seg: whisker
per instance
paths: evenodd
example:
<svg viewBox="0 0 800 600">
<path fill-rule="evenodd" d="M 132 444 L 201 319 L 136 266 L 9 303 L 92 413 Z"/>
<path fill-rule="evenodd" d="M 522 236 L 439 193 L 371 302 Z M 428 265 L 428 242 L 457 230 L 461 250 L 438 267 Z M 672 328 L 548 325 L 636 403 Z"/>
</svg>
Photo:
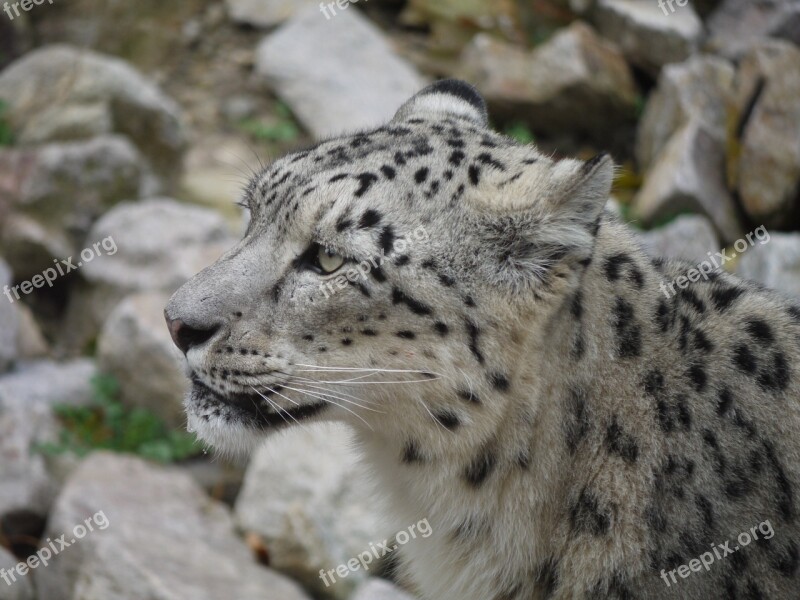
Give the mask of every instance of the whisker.
<svg viewBox="0 0 800 600">
<path fill-rule="evenodd" d="M 366 420 L 352 410 L 326 397 L 320 396 L 314 393 L 310 392 L 306 390 L 301 390 L 298 389 L 294 390 L 305 394 L 309 396 L 329 403 L 339 407 L 354 415 L 355 417 L 359 419 L 372 430 L 372 428 Z M 293 387 L 288 389 L 294 389 Z"/>
<path fill-rule="evenodd" d="M 364 410 L 368 410 L 372 412 L 380 413 L 383 412 L 372 408 L 364 406 L 355 401 L 349 400 L 337 394 L 319 386 L 315 386 L 320 390 L 313 393 L 324 393 L 324 394 L 343 401 L 353 405 Z M 312 392 L 307 389 L 301 389 L 288 386 L 284 386 L 288 389 L 291 389 L 296 391 L 305 392 L 310 394 Z"/>
</svg>

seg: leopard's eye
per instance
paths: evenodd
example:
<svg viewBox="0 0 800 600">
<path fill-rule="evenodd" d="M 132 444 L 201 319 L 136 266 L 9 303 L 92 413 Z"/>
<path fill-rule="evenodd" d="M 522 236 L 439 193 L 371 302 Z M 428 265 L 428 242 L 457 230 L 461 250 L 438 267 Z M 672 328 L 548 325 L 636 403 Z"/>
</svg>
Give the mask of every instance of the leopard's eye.
<svg viewBox="0 0 800 600">
<path fill-rule="evenodd" d="M 320 246 L 317 255 L 317 263 L 321 271 L 326 274 L 332 273 L 339 269 L 344 263 L 344 258 L 338 254 L 332 253 Z"/>
</svg>

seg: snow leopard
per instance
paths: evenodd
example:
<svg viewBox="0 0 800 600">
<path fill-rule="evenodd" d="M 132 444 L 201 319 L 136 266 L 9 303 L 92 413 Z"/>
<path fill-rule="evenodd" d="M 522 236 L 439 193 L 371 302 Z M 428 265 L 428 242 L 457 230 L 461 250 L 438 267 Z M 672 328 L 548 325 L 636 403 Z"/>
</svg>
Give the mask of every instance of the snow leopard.
<svg viewBox="0 0 800 600">
<path fill-rule="evenodd" d="M 652 258 L 642 250 L 634 233 L 606 208 L 616 167 L 607 153 L 588 160 L 554 157 L 491 129 L 484 100 L 469 83 L 444 79 L 417 92 L 383 126 L 331 138 L 278 159 L 252 178 L 242 196 L 251 218 L 242 241 L 175 292 L 164 312 L 170 333 L 184 354 L 192 385 L 185 402 L 190 427 L 204 441 L 227 452 L 245 451 L 273 432 L 315 421 L 344 421 L 397 529 L 426 518 L 434 534 L 413 539 L 398 550 L 397 578 L 424 600 L 797 598 L 800 593 L 797 489 L 800 481 L 800 303 L 723 271 L 664 293 L 664 287 L 686 273 L 690 264 Z"/>
</svg>

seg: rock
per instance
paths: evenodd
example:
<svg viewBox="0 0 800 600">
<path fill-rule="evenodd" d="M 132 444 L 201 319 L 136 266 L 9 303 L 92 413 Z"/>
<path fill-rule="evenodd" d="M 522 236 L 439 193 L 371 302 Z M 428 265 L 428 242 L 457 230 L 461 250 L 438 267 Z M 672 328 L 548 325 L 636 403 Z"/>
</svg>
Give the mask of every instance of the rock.
<svg viewBox="0 0 800 600">
<path fill-rule="evenodd" d="M 726 0 L 710 16 L 707 21 L 708 33 L 707 51 L 737 60 L 753 46 L 767 37 L 780 37 L 800 45 L 800 5 L 794 0 Z"/>
<path fill-rule="evenodd" d="M 9 582 L 3 581 L 3 592 L 2 596 L 3 600 L 34 600 L 35 596 L 31 582 L 28 576 L 21 576 L 14 572 L 15 580 L 11 580 L 11 576 L 8 575 Z M 13 555 L 0 545 L 0 573 L 4 572 L 9 572 L 16 568 L 20 561 Z M 10 583 L 7 587 L 5 586 Z"/>
<path fill-rule="evenodd" d="M 370 543 L 390 537 L 379 523 L 375 503 L 365 482 L 360 478 L 348 433 L 343 429 L 329 425 L 315 425 L 289 431 L 279 437 L 271 438 L 253 457 L 247 471 L 244 484 L 235 507 L 237 522 L 242 529 L 260 534 L 269 549 L 273 567 L 292 576 L 311 590 L 341 599 L 348 598 L 352 589 L 370 573 L 356 570 L 326 589 L 319 576 L 320 569 L 333 569 L 368 549 Z"/>
<path fill-rule="evenodd" d="M 657 74 L 663 65 L 682 62 L 696 51 L 703 32 L 703 24 L 691 5 L 674 6 L 674 12 L 664 13 L 656 0 L 598 0 L 593 16 L 593 21 L 600 34 L 618 44 L 628 61 L 653 74 Z"/>
<path fill-rule="evenodd" d="M 15 306 L 17 313 L 19 325 L 17 344 L 20 359 L 24 360 L 28 360 L 46 357 L 49 353 L 49 346 L 43 335 L 39 326 L 32 312 L 28 306 L 22 303 L 16 303 Z"/>
<path fill-rule="evenodd" d="M 184 372 L 182 355 L 172 341 L 164 321 L 163 311 L 170 295 L 156 292 L 148 292 L 129 296 L 117 305 L 103 326 L 98 341 L 98 364 L 103 372 L 113 375 L 119 381 L 122 401 L 129 406 L 143 407 L 158 415 L 174 428 L 185 425 L 182 402 L 189 385 Z"/>
<path fill-rule="evenodd" d="M 64 487 L 50 515 L 46 536 L 54 539 L 65 533 L 67 542 L 74 538 L 75 527 L 88 521 L 94 527 L 81 540 L 54 557 L 50 565 L 34 572 L 39 596 L 51 600 L 105 600 L 123 595 L 130 598 L 216 600 L 227 597 L 242 600 L 309 600 L 299 586 L 255 562 L 246 546 L 235 534 L 231 515 L 225 506 L 209 498 L 189 476 L 174 468 L 157 467 L 136 458 L 96 452 L 82 462 Z"/>
<path fill-rule="evenodd" d="M 28 144 L 89 138 L 102 134 L 119 133 L 128 136 L 147 160 L 150 166 L 168 186 L 177 182 L 180 172 L 180 161 L 186 142 L 186 133 L 178 106 L 156 86 L 122 60 L 66 45 L 51 45 L 34 50 L 12 64 L 0 74 L 0 97 L 10 104 L 8 117 L 19 143 Z"/>
<path fill-rule="evenodd" d="M 722 247 L 711 223 L 707 218 L 699 215 L 685 215 L 679 217 L 664 227 L 646 232 L 639 233 L 638 236 L 645 250 L 653 257 L 662 257 L 685 260 L 697 264 L 708 259 L 708 254 L 718 252 Z"/>
<path fill-rule="evenodd" d="M 754 222 L 777 228 L 795 228 L 800 214 L 800 49 L 785 41 L 769 40 L 758 45 L 742 59 L 737 79 L 737 104 L 741 118 L 745 120 L 738 149 L 738 166 L 732 169 L 743 207 Z"/>
<path fill-rule="evenodd" d="M 256 57 L 256 72 L 288 104 L 307 130 L 317 138 L 383 125 L 410 96 L 424 86 L 424 81 L 409 64 L 397 56 L 381 31 L 352 7 L 337 13 L 333 19 L 326 20 L 317 8 L 309 8 L 293 17 L 260 44 Z"/>
<path fill-rule="evenodd" d="M 351 600 L 414 600 L 413 596 L 387 581 L 379 578 L 369 578 L 363 584 L 359 586 Z"/>
<path fill-rule="evenodd" d="M 710 134 L 722 144 L 726 138 L 727 118 L 726 109 L 733 102 L 734 68 L 727 60 L 709 56 L 698 56 L 679 64 L 668 65 L 661 72 L 657 87 L 649 98 L 637 132 L 636 157 L 641 169 L 649 168 L 675 132 L 693 119 L 699 120 Z"/>
<path fill-rule="evenodd" d="M 12 150 L 0 153 L 0 187 L 10 198 L 12 214 L 0 232 L 0 244 L 19 279 L 27 279 L 51 266 L 54 257 L 66 257 L 78 252 L 91 224 L 114 204 L 124 199 L 136 198 L 148 188 L 146 169 L 139 153 L 126 137 L 118 136 L 104 136 L 85 141 L 48 144 L 30 149 Z M 63 250 L 66 254 L 50 254 L 56 249 Z"/>
<path fill-rule="evenodd" d="M 548 133 L 585 133 L 608 140 L 627 125 L 632 126 L 637 92 L 630 70 L 618 48 L 611 43 L 602 39 L 587 25 L 577 21 L 559 32 L 531 53 L 481 33 L 464 49 L 460 76 L 474 83 L 483 94 L 495 114 L 524 119 L 537 131 Z"/>
<path fill-rule="evenodd" d="M 741 254 L 736 271 L 739 276 L 752 280 L 800 299 L 800 234 L 770 233 L 768 238 L 762 235 L 763 240 L 754 245 Z"/>
<path fill-rule="evenodd" d="M 233 21 L 257 27 L 269 28 L 279 25 L 305 8 L 314 6 L 319 13 L 319 3 L 315 0 L 226 0 L 226 6 L 230 17 Z"/>
<path fill-rule="evenodd" d="M 195 274 L 210 264 L 235 243 L 222 217 L 213 211 L 162 198 L 132 203 L 123 203 L 116 206 L 95 223 L 85 242 L 86 247 L 109 239 L 108 247 L 115 247 L 115 252 L 108 251 L 83 266 L 79 272 L 87 282 L 73 290 L 64 320 L 65 325 L 61 335 L 60 346 L 63 351 L 70 353 L 82 350 L 97 333 L 117 303 L 129 294 L 141 291 L 159 291 L 170 294 Z"/>
<path fill-rule="evenodd" d="M 45 516 L 58 488 L 58 481 L 48 472 L 44 456 L 31 451 L 31 444 L 57 440 L 58 424 L 51 410 L 56 404 L 85 405 L 93 399 L 91 380 L 97 373 L 94 363 L 86 358 L 61 364 L 50 361 L 34 362 L 22 365 L 17 371 L 0 378 L 0 515 L 15 509 L 25 508 Z"/>
<path fill-rule="evenodd" d="M 684 212 L 692 212 L 704 214 L 709 217 L 722 240 L 727 243 L 740 238 L 743 231 L 733 199 L 723 182 L 724 164 L 723 147 L 707 129 L 695 119 L 676 132 L 645 176 L 645 182 L 633 201 L 633 214 L 647 225 Z"/>
<path fill-rule="evenodd" d="M 6 371 L 18 357 L 18 343 L 19 315 L 13 303 L 17 301 L 9 288 L 10 296 L 6 295 L 5 287 L 13 284 L 11 270 L 4 261 L 0 258 L 0 286 L 3 290 L 3 295 L 0 299 L 0 373 Z"/>
</svg>

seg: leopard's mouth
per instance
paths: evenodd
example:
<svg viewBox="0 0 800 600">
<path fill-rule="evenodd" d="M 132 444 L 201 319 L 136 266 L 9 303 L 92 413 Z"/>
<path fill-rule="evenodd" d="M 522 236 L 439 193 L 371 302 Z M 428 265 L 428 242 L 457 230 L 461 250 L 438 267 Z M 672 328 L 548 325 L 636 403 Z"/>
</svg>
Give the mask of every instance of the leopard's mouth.
<svg viewBox="0 0 800 600">
<path fill-rule="evenodd" d="M 327 407 L 328 403 L 322 401 L 295 405 L 290 408 L 279 407 L 277 403 L 271 403 L 266 399 L 274 393 L 266 390 L 263 394 L 253 393 L 245 393 L 226 395 L 219 394 L 208 387 L 197 378 L 192 377 L 192 386 L 187 399 L 187 409 L 193 412 L 195 416 L 206 422 L 216 419 L 229 423 L 236 421 L 257 429 L 272 428 L 294 424 L 315 416 Z M 281 389 L 279 384 L 276 389 Z"/>
</svg>

